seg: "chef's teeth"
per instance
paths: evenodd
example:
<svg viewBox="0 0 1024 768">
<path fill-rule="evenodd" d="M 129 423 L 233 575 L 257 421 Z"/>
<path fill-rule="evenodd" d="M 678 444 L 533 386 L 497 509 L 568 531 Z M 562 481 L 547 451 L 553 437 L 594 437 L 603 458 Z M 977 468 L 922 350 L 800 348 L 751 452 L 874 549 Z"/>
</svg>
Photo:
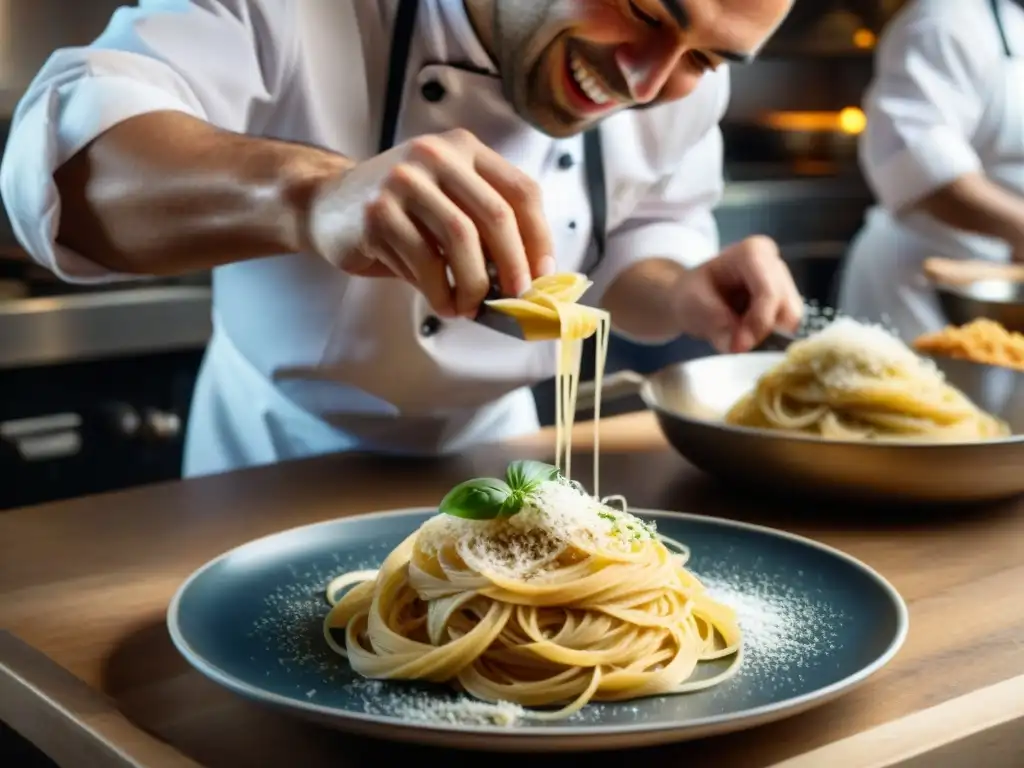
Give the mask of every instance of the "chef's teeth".
<svg viewBox="0 0 1024 768">
<path fill-rule="evenodd" d="M 570 61 L 572 73 L 575 80 L 582 90 L 595 104 L 604 105 L 608 103 L 611 99 L 609 95 L 604 91 L 576 53 L 572 53 L 570 57 Z"/>
</svg>

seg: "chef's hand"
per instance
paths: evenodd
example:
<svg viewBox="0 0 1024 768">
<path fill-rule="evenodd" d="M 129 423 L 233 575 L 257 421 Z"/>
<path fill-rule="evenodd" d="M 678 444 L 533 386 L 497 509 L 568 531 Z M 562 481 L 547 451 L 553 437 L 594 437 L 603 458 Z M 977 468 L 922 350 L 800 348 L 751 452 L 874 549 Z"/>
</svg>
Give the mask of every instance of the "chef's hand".
<svg viewBox="0 0 1024 768">
<path fill-rule="evenodd" d="M 781 258 L 777 245 L 767 237 L 755 236 L 730 246 L 715 258 L 688 272 L 681 279 L 677 306 L 682 316 L 682 325 L 689 335 L 708 340 L 721 353 L 737 353 L 749 351 L 763 341 L 773 329 L 796 331 L 802 318 L 804 304 L 788 268 Z"/>
<path fill-rule="evenodd" d="M 408 280 L 424 294 L 438 314 L 445 316 L 474 316 L 491 288 L 484 254 L 497 268 L 503 295 L 517 296 L 528 288 L 533 278 L 554 271 L 551 238 L 537 183 L 466 131 L 454 130 L 443 134 L 418 137 L 357 165 L 316 194 L 311 207 L 308 228 L 312 248 L 331 263 L 350 274 L 371 277 L 397 276 Z"/>
</svg>

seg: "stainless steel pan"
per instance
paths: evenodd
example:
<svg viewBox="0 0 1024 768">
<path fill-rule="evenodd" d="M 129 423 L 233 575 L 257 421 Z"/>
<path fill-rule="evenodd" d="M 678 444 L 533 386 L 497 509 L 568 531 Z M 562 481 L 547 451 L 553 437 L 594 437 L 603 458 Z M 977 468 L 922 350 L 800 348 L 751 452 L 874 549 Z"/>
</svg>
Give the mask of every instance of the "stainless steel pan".
<svg viewBox="0 0 1024 768">
<path fill-rule="evenodd" d="M 995 263 L 973 260 L 954 260 L 935 257 L 924 261 L 924 272 L 933 283 L 943 312 L 950 323 L 956 325 L 964 325 L 980 318 L 991 319 L 1011 331 L 1024 332 L 1024 265 Z"/>
<path fill-rule="evenodd" d="M 733 483 L 849 499 L 942 503 L 994 500 L 1024 493 L 1024 373 L 949 359 L 935 359 L 947 378 L 982 408 L 1010 423 L 1015 436 L 992 442 L 953 445 L 899 444 L 830 441 L 725 425 L 721 419 L 735 401 L 753 387 L 760 376 L 784 357 L 780 352 L 753 352 L 748 354 L 712 356 L 670 366 L 646 378 L 631 372 L 616 373 L 606 378 L 603 396 L 606 400 L 637 393 L 656 416 L 662 432 L 678 453 L 705 472 Z M 580 386 L 580 408 L 592 402 L 593 386 Z"/>
<path fill-rule="evenodd" d="M 960 326 L 968 324 L 975 320 L 982 318 L 993 320 L 1009 331 L 1024 332 L 1024 283 L 1001 280 L 985 280 L 971 283 L 967 285 L 952 286 L 937 284 L 935 287 L 941 308 L 949 323 Z"/>
</svg>

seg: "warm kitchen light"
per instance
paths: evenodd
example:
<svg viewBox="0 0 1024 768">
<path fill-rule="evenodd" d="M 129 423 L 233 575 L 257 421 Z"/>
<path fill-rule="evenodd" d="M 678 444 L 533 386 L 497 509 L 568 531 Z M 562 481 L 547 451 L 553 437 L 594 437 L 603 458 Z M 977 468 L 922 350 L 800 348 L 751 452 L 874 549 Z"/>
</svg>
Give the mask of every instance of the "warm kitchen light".
<svg viewBox="0 0 1024 768">
<path fill-rule="evenodd" d="M 841 131 L 847 134 L 859 134 L 863 132 L 866 126 L 866 117 L 861 109 L 854 107 L 847 107 L 840 111 L 838 118 L 838 124 Z"/>
<path fill-rule="evenodd" d="M 864 28 L 860 28 L 854 32 L 852 40 L 855 47 L 866 50 L 874 48 L 876 41 L 876 36 L 871 30 Z"/>
</svg>

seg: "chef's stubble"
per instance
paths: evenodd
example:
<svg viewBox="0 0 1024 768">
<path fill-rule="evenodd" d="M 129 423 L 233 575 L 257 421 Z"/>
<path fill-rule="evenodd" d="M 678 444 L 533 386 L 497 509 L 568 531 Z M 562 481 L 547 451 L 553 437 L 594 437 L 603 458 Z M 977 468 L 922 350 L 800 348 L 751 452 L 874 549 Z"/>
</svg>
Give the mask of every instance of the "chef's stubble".
<svg viewBox="0 0 1024 768">
<path fill-rule="evenodd" d="M 487 0 L 491 5 L 492 33 L 491 52 L 497 63 L 502 76 L 504 96 L 525 119 L 535 123 L 542 114 L 553 120 L 552 110 L 553 104 L 536 104 L 542 93 L 551 101 L 550 87 L 545 83 L 538 87 L 533 82 L 535 77 L 550 78 L 550 72 L 535 72 L 538 59 L 556 37 L 584 17 L 587 12 L 583 0 Z M 538 125 L 542 129 L 553 126 Z"/>
</svg>

